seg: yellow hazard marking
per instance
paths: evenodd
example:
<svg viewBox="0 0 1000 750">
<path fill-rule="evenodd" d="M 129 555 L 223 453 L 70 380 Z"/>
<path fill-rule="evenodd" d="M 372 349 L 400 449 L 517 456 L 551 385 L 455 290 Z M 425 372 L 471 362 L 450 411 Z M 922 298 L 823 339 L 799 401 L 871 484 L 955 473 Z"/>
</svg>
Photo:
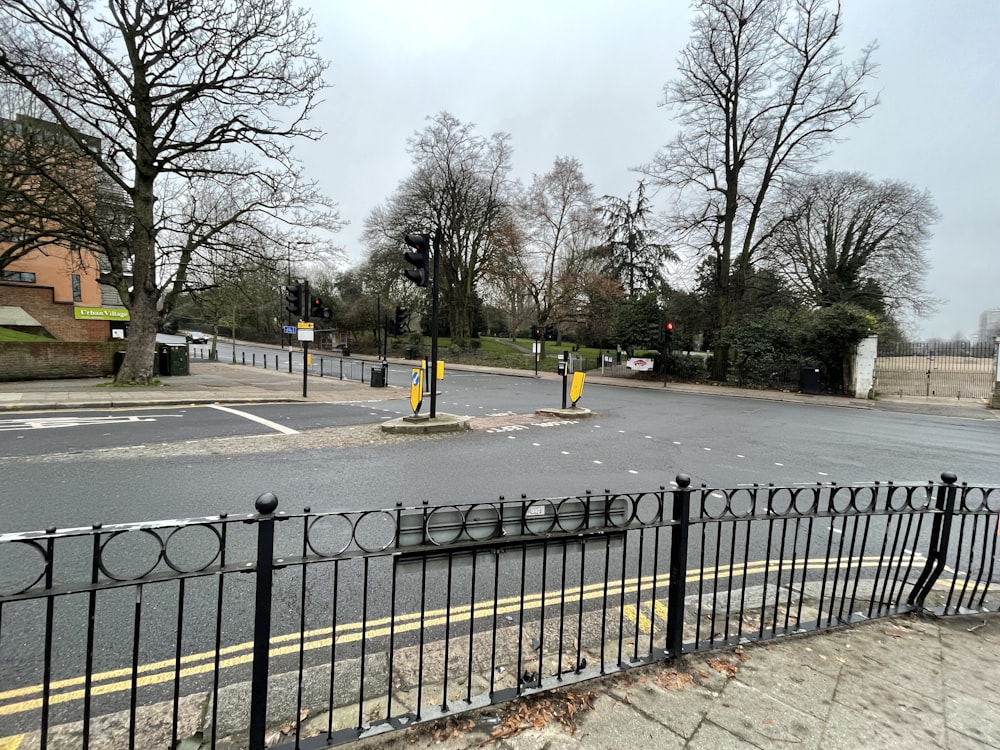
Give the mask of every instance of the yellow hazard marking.
<svg viewBox="0 0 1000 750">
<path fill-rule="evenodd" d="M 0 738 L 0 750 L 18 750 L 25 736 L 23 735 L 7 736 L 9 737 Z"/>
<path fill-rule="evenodd" d="M 558 605 L 572 599 L 581 602 L 605 598 L 613 606 L 613 599 L 640 592 L 664 589 L 670 584 L 667 575 L 651 575 L 626 581 L 602 582 L 545 593 L 544 601 L 541 594 L 529 594 L 450 608 L 409 613 L 371 620 L 366 623 L 347 623 L 336 628 L 336 645 L 416 631 L 438 625 L 488 619 Z M 827 559 L 816 558 L 805 560 L 777 560 L 768 565 L 765 560 L 736 566 L 728 565 L 688 571 L 687 583 L 734 578 L 781 569 L 786 572 L 824 569 L 830 567 Z M 180 661 L 179 679 L 251 663 L 253 642 L 246 642 L 220 649 L 182 656 Z M 334 628 L 325 628 L 276 636 L 270 640 L 270 658 L 323 648 L 334 646 Z M 0 717 L 39 709 L 42 705 L 43 685 L 33 685 L 0 692 Z M 92 674 L 90 693 L 95 696 L 131 690 L 132 668 L 128 667 Z M 174 681 L 178 676 L 174 658 L 137 666 L 136 688 Z M 49 681 L 49 704 L 53 705 L 81 699 L 85 696 L 85 676 Z M 872 556 L 850 561 L 853 568 L 884 566 L 907 561 L 906 555 L 889 560 Z M 657 603 L 656 614 L 666 619 L 666 607 Z M 636 613 L 639 623 L 649 616 Z M 9 750 L 1 744 L 0 750 Z"/>
<path fill-rule="evenodd" d="M 655 601 L 654 604 L 654 613 L 656 617 L 660 618 L 664 623 L 667 619 L 668 610 L 666 605 L 659 601 Z"/>
<path fill-rule="evenodd" d="M 655 626 L 651 619 L 642 611 L 631 605 L 625 605 L 623 608 L 624 617 L 637 626 L 639 631 L 644 634 L 648 634 L 651 632 L 659 632 L 659 627 Z"/>
</svg>

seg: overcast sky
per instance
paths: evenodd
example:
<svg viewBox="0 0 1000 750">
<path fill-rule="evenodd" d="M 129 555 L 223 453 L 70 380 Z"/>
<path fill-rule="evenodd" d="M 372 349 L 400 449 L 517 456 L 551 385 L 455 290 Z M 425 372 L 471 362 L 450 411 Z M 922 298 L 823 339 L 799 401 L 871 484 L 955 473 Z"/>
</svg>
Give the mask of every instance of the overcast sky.
<svg viewBox="0 0 1000 750">
<path fill-rule="evenodd" d="M 514 174 L 524 182 L 549 170 L 557 156 L 576 157 L 597 194 L 628 195 L 640 178 L 633 168 L 649 160 L 675 133 L 670 111 L 660 105 L 664 83 L 676 77 L 676 60 L 690 36 L 691 9 L 680 0 L 301 0 L 312 6 L 331 85 L 314 122 L 328 135 L 300 151 L 309 173 L 337 203 L 348 225 L 338 238 L 353 263 L 362 257 L 360 234 L 366 215 L 389 196 L 412 169 L 405 143 L 434 114 L 447 111 L 485 136 L 501 130 L 512 136 Z M 865 43 L 876 39 L 879 74 L 870 87 L 880 92 L 882 102 L 869 120 L 848 130 L 823 168 L 865 171 L 876 179 L 900 179 L 931 193 L 941 214 L 930 246 L 927 288 L 941 302 L 937 311 L 916 324 L 915 335 L 929 337 L 973 336 L 982 310 L 1000 307 L 1000 270 L 996 226 L 1000 213 L 1000 151 L 997 147 L 1000 110 L 1000 3 L 996 0 L 843 0 L 845 57 L 853 59 Z"/>
</svg>

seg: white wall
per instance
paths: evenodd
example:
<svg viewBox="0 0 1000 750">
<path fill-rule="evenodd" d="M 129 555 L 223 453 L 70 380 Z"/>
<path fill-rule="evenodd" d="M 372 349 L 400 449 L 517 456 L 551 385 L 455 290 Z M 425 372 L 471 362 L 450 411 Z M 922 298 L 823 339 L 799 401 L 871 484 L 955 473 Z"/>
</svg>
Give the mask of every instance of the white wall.
<svg viewBox="0 0 1000 750">
<path fill-rule="evenodd" d="M 853 371 L 854 375 L 853 393 L 855 398 L 869 399 L 874 393 L 874 373 L 878 339 L 876 334 L 862 340 L 857 347 L 854 359 Z"/>
</svg>

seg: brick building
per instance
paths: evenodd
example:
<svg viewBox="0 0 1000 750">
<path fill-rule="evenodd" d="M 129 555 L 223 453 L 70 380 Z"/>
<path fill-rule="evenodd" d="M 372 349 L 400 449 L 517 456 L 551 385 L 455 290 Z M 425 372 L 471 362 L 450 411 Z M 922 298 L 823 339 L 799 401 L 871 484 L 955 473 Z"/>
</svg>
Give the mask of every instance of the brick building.
<svg viewBox="0 0 1000 750">
<path fill-rule="evenodd" d="M 12 259 L 0 269 L 0 326 L 38 333 L 66 341 L 100 341 L 126 337 L 129 316 L 115 289 L 102 281 L 102 272 L 109 270 L 104 256 L 65 240 L 59 241 L 50 224 L 29 215 L 22 223 L 11 211 L 11 217 L 0 222 L 0 253 L 8 252 Z M 67 139 L 64 131 L 54 124 L 19 115 L 15 120 L 0 119 L 0 128 L 7 151 L 16 151 L 18 144 L 41 133 L 48 148 L 47 153 L 61 171 L 75 175 L 75 165 L 82 161 L 78 150 L 75 157 L 73 150 L 78 144 Z M 92 167 L 77 170 L 85 176 L 75 181 L 84 190 L 93 184 Z M 100 140 L 79 135 L 91 153 L 100 154 Z M 10 194 L 15 190 L 30 191 L 34 185 L 29 174 Z M 26 238 L 35 238 L 27 250 L 19 246 Z M 52 234 L 52 241 L 38 240 Z"/>
</svg>

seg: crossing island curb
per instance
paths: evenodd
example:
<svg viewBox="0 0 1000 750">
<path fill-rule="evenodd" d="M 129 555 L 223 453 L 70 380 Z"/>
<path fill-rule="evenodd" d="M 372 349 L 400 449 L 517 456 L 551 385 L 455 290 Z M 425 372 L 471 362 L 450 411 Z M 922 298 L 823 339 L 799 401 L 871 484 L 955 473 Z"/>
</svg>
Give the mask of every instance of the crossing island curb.
<svg viewBox="0 0 1000 750">
<path fill-rule="evenodd" d="M 432 417 L 405 417 L 389 420 L 381 424 L 382 432 L 401 434 L 424 434 L 439 433 L 462 432 L 470 429 L 469 425 L 470 417 L 439 413 Z"/>
<path fill-rule="evenodd" d="M 572 418 L 584 418 L 592 416 L 593 412 L 591 410 L 580 407 L 570 407 L 568 408 L 547 408 L 537 409 L 534 413 L 544 416 L 551 416 L 569 419 Z"/>
</svg>

